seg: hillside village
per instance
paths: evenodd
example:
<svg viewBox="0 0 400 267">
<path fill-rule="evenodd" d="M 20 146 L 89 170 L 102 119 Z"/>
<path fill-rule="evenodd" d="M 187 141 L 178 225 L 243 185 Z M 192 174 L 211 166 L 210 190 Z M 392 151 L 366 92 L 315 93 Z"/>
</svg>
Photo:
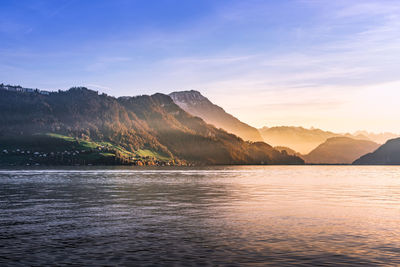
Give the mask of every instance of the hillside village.
<svg viewBox="0 0 400 267">
<path fill-rule="evenodd" d="M 31 136 L 31 144 L 27 145 L 22 143 L 18 144 L 13 140 L 0 139 L 2 145 L 0 149 L 0 165 L 7 166 L 31 166 L 54 165 L 86 166 L 97 165 L 121 165 L 144 166 L 188 166 L 188 162 L 176 159 L 158 158 L 154 156 L 144 155 L 140 155 L 137 153 L 132 153 L 120 148 L 107 143 L 101 144 L 54 134 L 39 135 Z M 33 144 L 43 143 L 44 142 L 50 144 L 38 146 Z"/>
<path fill-rule="evenodd" d="M 142 157 L 137 155 L 131 157 L 127 157 L 113 150 L 103 147 L 99 147 L 93 150 L 70 150 L 46 152 L 40 151 L 31 151 L 17 148 L 12 150 L 2 149 L 0 157 L 18 157 L 23 160 L 7 164 L 9 165 L 41 166 L 42 165 L 59 165 L 88 166 L 105 164 L 110 165 L 121 165 L 144 166 L 186 166 L 186 162 L 176 160 L 164 161 L 157 159 L 154 157 L 146 156 Z M 96 159 L 92 159 L 97 153 L 100 157 Z"/>
</svg>

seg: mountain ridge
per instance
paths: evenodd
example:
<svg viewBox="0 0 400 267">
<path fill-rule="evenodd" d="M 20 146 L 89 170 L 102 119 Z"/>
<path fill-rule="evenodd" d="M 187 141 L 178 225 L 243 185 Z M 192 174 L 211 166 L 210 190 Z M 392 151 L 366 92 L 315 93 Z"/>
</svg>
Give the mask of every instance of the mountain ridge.
<svg viewBox="0 0 400 267">
<path fill-rule="evenodd" d="M 379 144 L 371 141 L 365 140 L 360 140 L 342 136 L 338 137 L 333 137 L 329 138 L 323 143 L 306 155 L 302 156 L 306 163 L 315 164 L 349 164 L 353 163 L 356 159 L 363 155 L 372 151 L 379 147 Z"/>
<path fill-rule="evenodd" d="M 264 127 L 258 130 L 265 141 L 273 146 L 283 146 L 288 147 L 302 154 L 307 154 L 324 142 L 329 138 L 339 136 L 341 135 L 332 132 L 326 131 L 319 129 L 306 129 L 302 127 L 286 126 L 275 126 L 273 127 Z"/>
<path fill-rule="evenodd" d="M 176 91 L 169 94 L 169 95 L 175 103 L 188 113 L 201 118 L 208 123 L 213 125 L 218 128 L 221 128 L 240 137 L 244 140 L 257 142 L 260 141 L 264 141 L 262 137 L 257 129 L 241 121 L 232 115 L 228 113 L 221 107 L 213 103 L 207 98 L 202 95 L 199 91 L 191 90 L 187 91 Z"/>
<path fill-rule="evenodd" d="M 132 153 L 143 150 L 147 150 L 166 157 L 202 164 L 304 164 L 302 160 L 294 156 L 284 155 L 267 144 L 258 142 L 246 142 L 234 135 L 206 123 L 200 118 L 190 115 L 173 102 L 170 96 L 158 93 L 150 96 L 121 97 L 117 98 L 82 87 L 75 87 L 65 91 L 51 92 L 47 94 L 41 94 L 37 92 L 21 92 L 5 90 L 0 90 L 0 136 L 28 136 L 38 133 L 54 133 L 89 141 L 106 142 Z"/>
<path fill-rule="evenodd" d="M 370 153 L 364 155 L 359 158 L 352 163 L 355 165 L 400 165 L 400 138 L 396 138 L 389 140 L 374 151 Z"/>
<path fill-rule="evenodd" d="M 329 131 L 326 131 L 316 128 L 307 129 L 303 127 L 289 126 L 276 126 L 272 127 L 264 127 L 259 129 L 259 131 L 263 137 L 264 141 L 276 147 L 283 146 L 288 147 L 302 154 L 307 154 L 331 137 L 347 137 L 359 140 L 368 140 L 380 144 L 384 141 L 383 143 L 392 138 L 398 136 L 397 134 L 387 132 L 377 134 L 364 131 L 358 131 L 352 134 L 350 133 L 337 133 Z"/>
</svg>

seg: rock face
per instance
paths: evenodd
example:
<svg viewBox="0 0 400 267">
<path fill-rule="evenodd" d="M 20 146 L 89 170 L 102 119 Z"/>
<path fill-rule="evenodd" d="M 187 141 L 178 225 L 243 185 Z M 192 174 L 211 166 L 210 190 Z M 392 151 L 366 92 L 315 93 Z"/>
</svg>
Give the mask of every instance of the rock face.
<svg viewBox="0 0 400 267">
<path fill-rule="evenodd" d="M 299 158 L 281 153 L 263 142 L 250 143 L 246 142 L 234 135 L 206 123 L 200 118 L 192 116 L 176 105 L 168 95 L 156 94 L 150 96 L 124 97 L 117 98 L 96 92 L 83 87 L 76 87 L 67 91 L 51 92 L 45 95 L 38 92 L 23 92 L 4 90 L 0 89 L 0 138 L 19 137 L 23 139 L 36 134 L 52 133 L 94 142 L 106 142 L 124 149 L 129 152 L 147 150 L 168 158 L 174 158 L 201 164 L 301 164 L 305 162 Z"/>
<path fill-rule="evenodd" d="M 397 139 L 392 139 L 388 141 L 383 145 L 379 147 L 376 151 L 367 154 L 363 156 L 356 160 L 353 164 L 358 165 L 400 165 L 400 138 L 395 138 Z"/>
<path fill-rule="evenodd" d="M 308 154 L 303 156 L 303 158 L 307 163 L 320 164 L 350 164 L 354 162 L 359 157 L 375 150 L 380 146 L 376 143 L 371 141 L 363 140 L 358 140 L 346 137 L 335 137 L 327 139 L 324 143 L 320 145 Z"/>
<path fill-rule="evenodd" d="M 205 97 L 198 91 L 190 90 L 192 91 L 184 91 L 174 92 L 169 95 L 177 105 L 190 114 L 202 118 L 206 122 L 213 125 L 218 128 L 221 128 L 242 138 L 247 141 L 264 141 L 257 129 L 242 122 L 230 114 L 220 107 L 214 104 Z"/>
</svg>

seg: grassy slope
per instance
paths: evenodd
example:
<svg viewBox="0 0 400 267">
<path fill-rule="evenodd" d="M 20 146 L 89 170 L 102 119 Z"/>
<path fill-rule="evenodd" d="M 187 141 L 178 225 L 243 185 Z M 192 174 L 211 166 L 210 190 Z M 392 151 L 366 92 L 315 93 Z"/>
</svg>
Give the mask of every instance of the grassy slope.
<svg viewBox="0 0 400 267">
<path fill-rule="evenodd" d="M 167 156 L 161 155 L 161 154 L 154 151 L 153 151 L 146 149 L 141 149 L 134 152 L 141 157 L 150 157 L 162 160 L 171 160 L 171 158 Z"/>
<path fill-rule="evenodd" d="M 139 159 L 149 157 L 162 161 L 172 160 L 167 157 L 150 150 L 140 150 L 133 152 L 128 151 L 121 147 L 108 142 L 95 142 L 53 133 L 47 133 L 45 134 L 37 134 L 29 136 L 0 137 L 0 164 L 13 164 L 20 165 L 40 163 L 77 164 L 112 164 L 115 160 L 116 154 L 121 158 L 135 158 Z M 46 154 L 46 158 L 35 155 L 35 151 L 41 155 Z M 9 153 L 4 153 L 5 149 Z"/>
<path fill-rule="evenodd" d="M 104 147 L 113 149 L 119 151 L 123 156 L 130 157 L 149 157 L 161 160 L 171 160 L 171 158 L 169 157 L 148 149 L 141 149 L 134 152 L 134 153 L 130 152 L 123 148 L 119 146 L 117 146 L 109 142 L 100 142 L 88 141 L 80 139 L 77 139 L 80 146 L 81 146 L 88 149 L 95 149 L 98 147 Z M 71 142 L 75 142 L 76 140 L 75 138 L 53 133 L 47 133 L 46 135 L 54 138 L 58 138 Z M 115 154 L 109 153 L 101 153 L 104 154 L 113 155 Z"/>
</svg>

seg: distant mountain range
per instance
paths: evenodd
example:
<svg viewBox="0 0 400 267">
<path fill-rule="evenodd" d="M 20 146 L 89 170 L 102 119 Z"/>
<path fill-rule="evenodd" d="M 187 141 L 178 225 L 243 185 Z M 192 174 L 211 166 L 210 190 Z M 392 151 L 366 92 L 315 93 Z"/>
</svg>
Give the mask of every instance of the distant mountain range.
<svg viewBox="0 0 400 267">
<path fill-rule="evenodd" d="M 364 136 L 370 140 L 375 142 L 379 144 L 385 144 L 388 140 L 400 137 L 399 134 L 392 133 L 388 132 L 380 133 L 373 133 L 365 131 L 358 131 L 354 133 L 354 135 L 363 136 Z"/>
<path fill-rule="evenodd" d="M 318 146 L 323 143 L 328 139 L 334 137 L 347 137 L 359 140 L 368 140 L 376 143 L 381 144 L 392 138 L 400 136 L 393 133 L 386 133 L 376 134 L 363 131 L 359 131 L 353 134 L 347 133 L 344 134 L 340 133 L 336 133 L 319 129 L 306 129 L 302 127 L 284 126 L 278 126 L 276 127 L 264 127 L 259 130 L 265 142 L 269 143 L 273 146 L 283 146 L 288 147 L 300 153 L 305 154 L 309 153 Z"/>
<path fill-rule="evenodd" d="M 285 154 L 299 157 L 312 164 L 350 164 L 359 157 L 378 148 L 380 143 L 397 136 L 396 134 L 388 133 L 375 134 L 364 131 L 359 131 L 353 134 L 347 133 L 343 134 L 326 131 L 319 129 L 307 129 L 300 127 L 283 126 L 270 128 L 266 127 L 258 130 L 242 122 L 230 114 L 226 113 L 222 108 L 210 101 L 199 92 L 193 90 L 191 91 L 184 91 L 174 92 L 170 94 L 173 101 L 183 109 L 192 115 L 200 117 L 208 123 L 232 133 L 236 134 L 245 140 L 257 141 L 263 139 L 267 143 L 273 146 L 277 150 Z"/>
<path fill-rule="evenodd" d="M 300 153 L 304 154 L 308 153 L 324 142 L 329 138 L 334 137 L 340 136 L 342 135 L 331 132 L 318 129 L 306 129 L 302 127 L 280 126 L 275 127 L 264 127 L 258 130 L 262 136 L 265 141 L 273 146 L 283 146 L 288 147 Z"/>
<path fill-rule="evenodd" d="M 198 91 L 190 90 L 192 91 L 184 91 L 174 92 L 169 95 L 176 104 L 188 113 L 201 118 L 206 122 L 213 125 L 218 128 L 221 128 L 240 137 L 244 140 L 257 142 L 258 141 L 264 141 L 258 130 L 256 128 L 252 127 L 247 124 L 242 122 L 230 114 L 226 112 L 220 107 L 214 104 L 205 97 Z"/>
<path fill-rule="evenodd" d="M 15 86 L 0 84 L 0 165 L 9 164 L 58 164 L 63 165 L 86 164 L 175 165 L 200 164 L 301 164 L 305 163 L 319 164 L 398 164 L 398 139 L 391 140 L 378 149 L 379 143 L 399 135 L 391 133 L 376 134 L 360 131 L 353 134 L 343 134 L 315 129 L 286 126 L 257 129 L 242 122 L 213 103 L 196 91 L 188 91 L 174 92 L 169 95 L 157 94 L 150 96 L 122 97 L 116 98 L 81 87 L 76 87 L 66 91 L 52 92 Z"/>
<path fill-rule="evenodd" d="M 305 163 L 322 164 L 350 164 L 352 163 L 361 156 L 376 150 L 380 145 L 372 141 L 364 140 L 359 140 L 347 137 L 331 137 L 317 147 L 308 154 L 301 157 L 307 162 Z"/>
<path fill-rule="evenodd" d="M 156 94 L 150 96 L 124 97 L 116 98 L 81 87 L 76 87 L 66 91 L 50 92 L 44 94 L 40 91 L 14 90 L 0 89 L 0 163 L 18 162 L 20 164 L 46 163 L 69 164 L 130 164 L 135 162 L 156 163 L 225 164 L 303 164 L 303 159 L 283 153 L 262 142 L 247 142 L 230 133 L 206 123 L 200 118 L 192 116 L 178 106 L 168 95 Z"/>
<path fill-rule="evenodd" d="M 400 165 L 400 138 L 395 138 L 397 139 L 392 139 L 388 141 L 383 145 L 373 152 L 365 155 L 356 160 L 355 160 L 353 164 L 358 165 Z"/>
</svg>

